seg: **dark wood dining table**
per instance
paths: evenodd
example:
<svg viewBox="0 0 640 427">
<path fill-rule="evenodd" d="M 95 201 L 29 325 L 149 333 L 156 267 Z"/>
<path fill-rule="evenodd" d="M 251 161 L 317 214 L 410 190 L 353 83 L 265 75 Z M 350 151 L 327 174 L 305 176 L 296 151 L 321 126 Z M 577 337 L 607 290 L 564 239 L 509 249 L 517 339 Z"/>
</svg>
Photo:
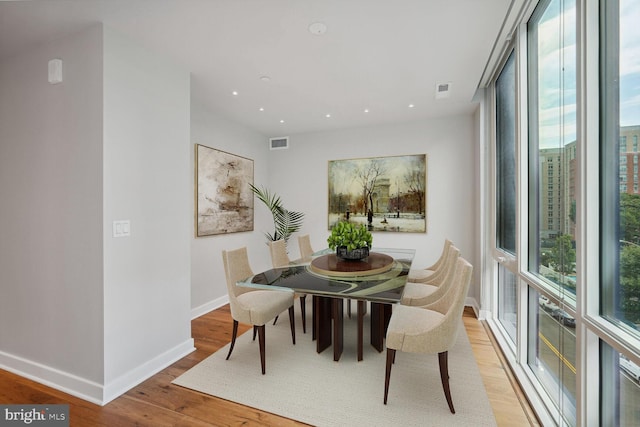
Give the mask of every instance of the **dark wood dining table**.
<svg viewBox="0 0 640 427">
<path fill-rule="evenodd" d="M 345 299 L 357 301 L 358 331 L 357 354 L 359 362 L 363 357 L 363 334 L 366 303 L 369 302 L 371 307 L 371 345 L 380 353 L 384 348 L 384 336 L 392 310 L 392 305 L 400 302 L 415 253 L 415 249 L 372 248 L 367 258 L 355 261 L 338 258 L 334 251 L 327 249 L 314 253 L 310 260 L 293 263 L 286 267 L 274 268 L 239 281 L 236 285 L 266 289 L 271 288 L 290 289 L 297 293 L 313 295 L 313 333 L 318 354 L 333 344 L 334 360 L 339 360 L 343 350 L 343 307 Z"/>
</svg>

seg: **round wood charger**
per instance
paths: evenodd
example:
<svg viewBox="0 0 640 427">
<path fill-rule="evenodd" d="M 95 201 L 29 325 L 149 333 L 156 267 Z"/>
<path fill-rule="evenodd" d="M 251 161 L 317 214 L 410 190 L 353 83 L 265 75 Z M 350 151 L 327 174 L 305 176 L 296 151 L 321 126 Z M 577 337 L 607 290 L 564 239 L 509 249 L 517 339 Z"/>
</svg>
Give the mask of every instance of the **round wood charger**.
<svg viewBox="0 0 640 427">
<path fill-rule="evenodd" d="M 359 276 L 365 276 L 383 273 L 391 269 L 395 260 L 389 255 L 374 252 L 370 252 L 368 257 L 361 260 L 345 260 L 337 257 L 335 253 L 321 256 L 312 260 L 310 266 L 311 270 L 317 273 L 329 276 L 354 277 Z"/>
</svg>

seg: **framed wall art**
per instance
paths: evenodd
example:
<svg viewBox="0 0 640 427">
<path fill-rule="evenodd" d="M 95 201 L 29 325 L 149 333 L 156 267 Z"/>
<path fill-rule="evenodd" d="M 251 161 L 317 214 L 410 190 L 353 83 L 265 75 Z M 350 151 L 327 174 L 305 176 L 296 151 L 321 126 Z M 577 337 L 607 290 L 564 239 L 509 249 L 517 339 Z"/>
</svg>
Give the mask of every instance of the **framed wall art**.
<svg viewBox="0 0 640 427">
<path fill-rule="evenodd" d="M 195 166 L 196 170 L 195 187 L 196 237 L 247 231 L 252 231 L 254 227 L 254 195 L 250 187 L 253 183 L 254 171 L 254 164 L 253 160 L 215 149 L 203 145 L 195 144 Z"/>
<path fill-rule="evenodd" d="M 409 232 L 427 233 L 427 154 L 397 156 L 354 159 L 329 161 L 328 170 L 328 191 L 329 203 L 328 222 L 329 230 L 338 221 L 347 219 L 352 222 L 366 224 L 371 231 Z"/>
</svg>

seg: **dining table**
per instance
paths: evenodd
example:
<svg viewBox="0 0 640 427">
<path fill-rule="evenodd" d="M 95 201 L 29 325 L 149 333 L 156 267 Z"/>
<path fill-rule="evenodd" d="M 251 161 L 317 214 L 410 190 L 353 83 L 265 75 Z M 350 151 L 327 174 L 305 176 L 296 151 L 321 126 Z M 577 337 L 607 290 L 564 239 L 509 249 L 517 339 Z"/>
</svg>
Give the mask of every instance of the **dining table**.
<svg viewBox="0 0 640 427">
<path fill-rule="evenodd" d="M 316 349 L 319 354 L 333 344 L 334 361 L 339 361 L 343 349 L 344 300 L 353 300 L 357 302 L 357 357 L 360 362 L 363 358 L 364 317 L 366 312 L 366 303 L 370 304 L 370 337 L 371 345 L 379 352 L 383 351 L 386 328 L 390 319 L 393 305 L 400 302 L 415 253 L 415 249 L 381 248 L 373 247 L 366 258 L 359 260 L 349 260 L 338 257 L 335 250 L 326 249 L 316 252 L 308 259 L 295 261 L 284 267 L 269 269 L 237 282 L 238 286 L 266 289 L 289 289 L 296 293 L 313 295 L 313 338 L 316 342 Z"/>
</svg>

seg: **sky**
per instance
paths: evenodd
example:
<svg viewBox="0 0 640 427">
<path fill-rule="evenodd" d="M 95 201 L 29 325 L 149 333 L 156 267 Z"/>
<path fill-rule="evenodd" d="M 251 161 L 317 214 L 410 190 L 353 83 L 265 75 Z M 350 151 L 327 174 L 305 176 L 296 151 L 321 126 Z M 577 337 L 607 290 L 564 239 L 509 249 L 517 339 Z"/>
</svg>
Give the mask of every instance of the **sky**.
<svg viewBox="0 0 640 427">
<path fill-rule="evenodd" d="M 539 145 L 540 149 L 547 148 L 561 147 L 576 139 L 576 17 L 575 0 L 552 0 L 539 20 L 539 29 L 537 33 L 539 97 Z"/>
<path fill-rule="evenodd" d="M 538 41 L 539 105 L 539 127 L 540 148 L 560 147 L 576 140 L 576 15 L 575 0 L 552 0 L 539 21 Z M 640 0 L 620 0 L 620 126 L 640 125 Z"/>
<path fill-rule="evenodd" d="M 620 119 L 620 126 L 640 125 L 640 6 L 640 1 L 636 0 L 620 0 L 621 14 L 620 49 L 620 96 L 621 100 Z"/>
</svg>

